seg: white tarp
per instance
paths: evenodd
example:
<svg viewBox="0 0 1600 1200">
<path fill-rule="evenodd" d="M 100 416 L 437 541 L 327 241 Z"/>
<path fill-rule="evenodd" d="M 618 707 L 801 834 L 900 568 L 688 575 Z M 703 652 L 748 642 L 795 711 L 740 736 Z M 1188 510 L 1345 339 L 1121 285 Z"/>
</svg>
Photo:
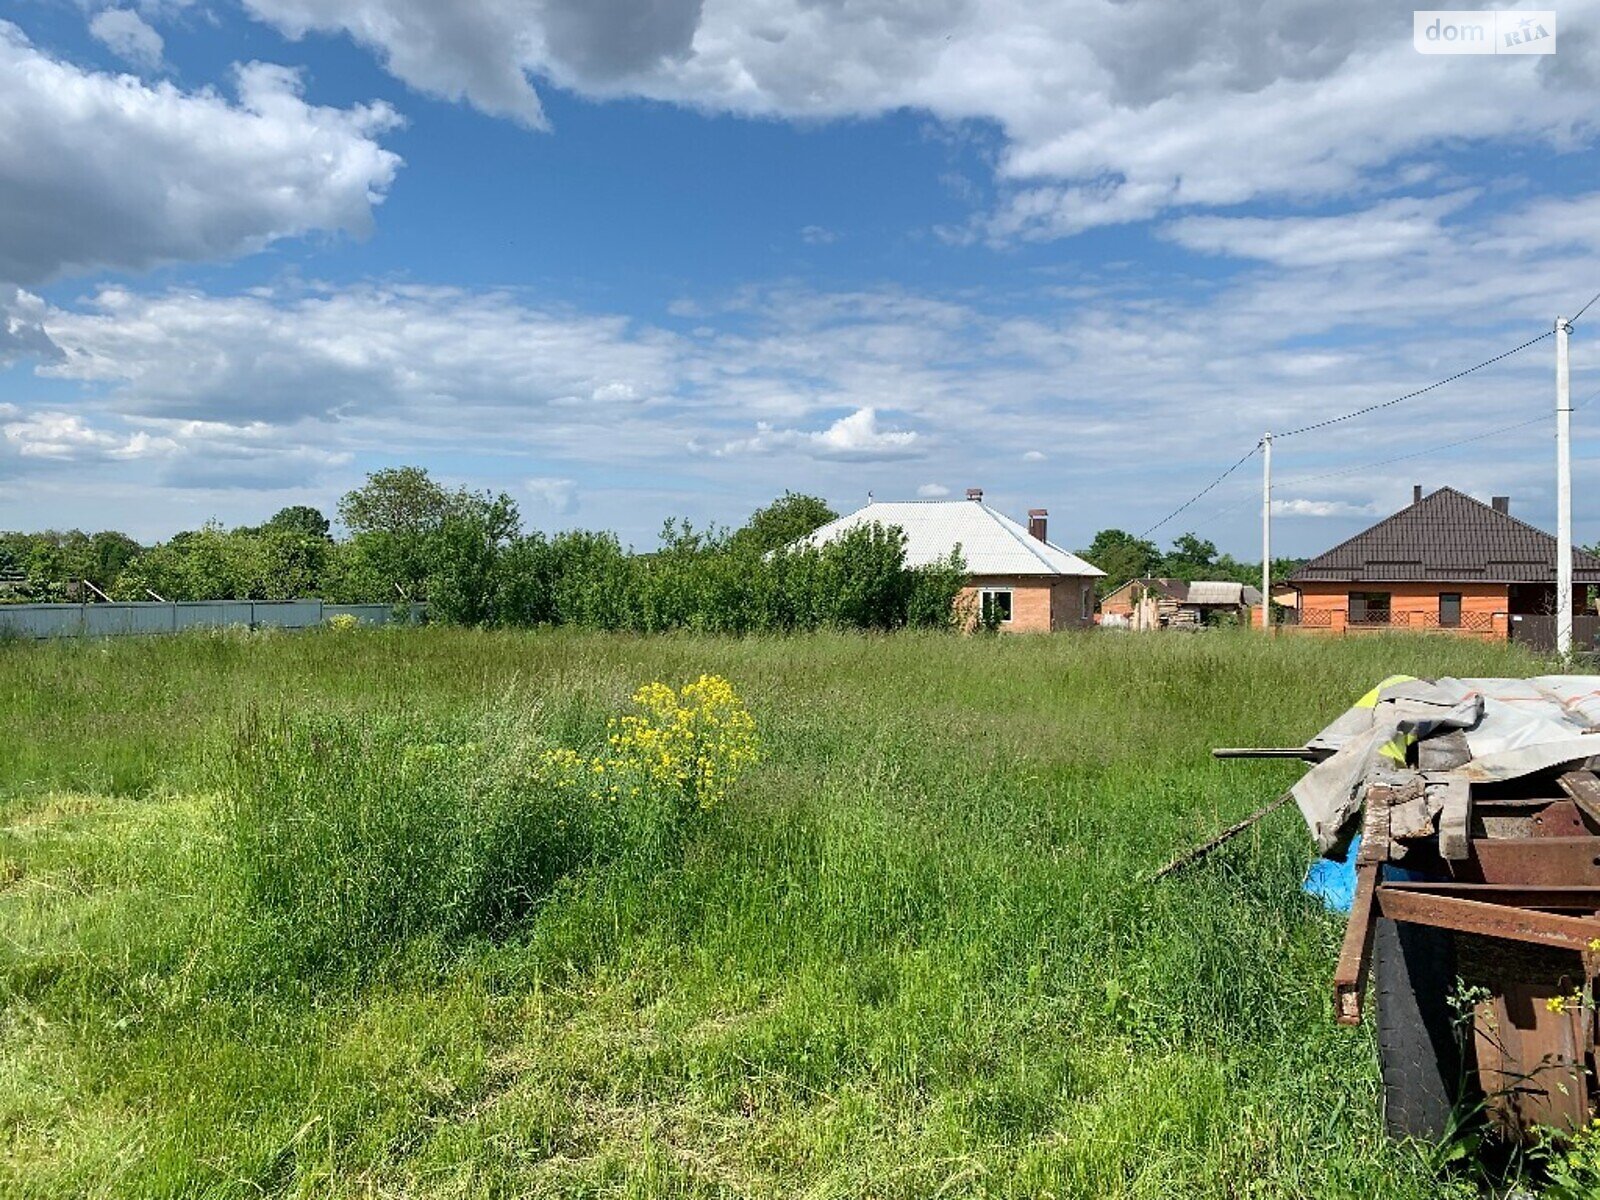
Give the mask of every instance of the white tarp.
<svg viewBox="0 0 1600 1200">
<path fill-rule="evenodd" d="M 1307 744 L 1308 748 L 1334 752 L 1315 766 L 1292 788 L 1296 802 L 1322 853 L 1332 850 L 1363 803 L 1367 785 L 1376 774 L 1404 766 L 1408 744 L 1457 731 L 1463 736 L 1471 759 L 1451 772 L 1475 780 L 1512 778 L 1591 757 L 1600 756 L 1600 676 L 1566 675 L 1518 679 L 1483 678 L 1423 680 L 1399 677 L 1386 680 Z"/>
</svg>

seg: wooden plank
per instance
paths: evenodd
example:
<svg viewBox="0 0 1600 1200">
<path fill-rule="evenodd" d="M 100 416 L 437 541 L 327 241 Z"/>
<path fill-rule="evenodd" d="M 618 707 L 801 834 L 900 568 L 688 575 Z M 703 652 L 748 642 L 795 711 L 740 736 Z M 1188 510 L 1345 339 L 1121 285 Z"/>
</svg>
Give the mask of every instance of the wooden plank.
<svg viewBox="0 0 1600 1200">
<path fill-rule="evenodd" d="M 1380 863 L 1358 863 L 1356 889 L 1334 980 L 1337 1023 L 1348 1025 L 1359 1025 L 1362 1015 L 1362 1004 L 1370 963 L 1376 916 L 1374 901 Z"/>
<path fill-rule="evenodd" d="M 1463 780 L 1449 780 L 1442 786 L 1443 804 L 1438 820 L 1440 853 L 1447 861 L 1464 861 L 1470 857 L 1471 797 L 1470 784 Z"/>
</svg>

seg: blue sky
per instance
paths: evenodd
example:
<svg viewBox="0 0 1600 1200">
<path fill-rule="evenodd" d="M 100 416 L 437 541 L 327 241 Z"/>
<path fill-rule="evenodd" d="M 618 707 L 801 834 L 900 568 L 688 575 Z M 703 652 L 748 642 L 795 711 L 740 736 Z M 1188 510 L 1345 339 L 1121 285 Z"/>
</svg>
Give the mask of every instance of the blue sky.
<svg viewBox="0 0 1600 1200">
<path fill-rule="evenodd" d="M 1105 525 L 1144 531 L 1218 474 L 1260 436 L 1402 394 L 1523 341 L 1600 291 L 1600 186 L 1594 162 L 1598 0 L 1563 7 L 1555 56 L 1422 57 L 1411 48 L 1411 10 L 1380 3 L 887 0 L 128 0 L 31 0 L 6 6 L 0 58 L 0 527 L 117 527 L 149 540 L 204 521 L 253 522 L 289 502 L 326 508 L 375 467 L 418 462 L 449 482 L 510 491 L 534 527 L 607 527 L 646 547 L 667 515 L 733 524 L 785 488 L 819 493 L 844 510 L 866 499 L 957 495 L 973 485 L 1012 513 L 1047 505 L 1054 539 L 1079 546 Z M 1513 512 L 1552 526 L 1552 349 L 1548 339 L 1516 358 L 1409 404 L 1278 445 L 1279 549 L 1313 554 L 1407 501 L 1412 482 L 1513 496 Z M 1253 462 L 1154 535 L 1163 542 L 1190 528 L 1245 557 L 1260 545 Z M 1600 540 L 1600 493 L 1589 487 L 1599 406 L 1577 415 L 1577 535 Z M 1600 306 L 1573 337 L 1576 398 L 1600 387 L 1591 348 Z M 1395 463 L 1365 465 L 1471 437 L 1479 440 Z"/>
</svg>

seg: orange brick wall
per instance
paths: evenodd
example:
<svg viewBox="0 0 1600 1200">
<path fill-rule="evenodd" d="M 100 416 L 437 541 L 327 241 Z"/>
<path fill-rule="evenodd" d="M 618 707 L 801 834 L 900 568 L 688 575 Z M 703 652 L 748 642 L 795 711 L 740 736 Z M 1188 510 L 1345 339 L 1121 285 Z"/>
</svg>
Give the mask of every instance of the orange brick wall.
<svg viewBox="0 0 1600 1200">
<path fill-rule="evenodd" d="M 1508 636 L 1508 589 L 1506 584 L 1474 583 L 1308 583 L 1301 586 L 1300 628 L 1308 632 L 1377 632 L 1386 629 L 1430 630 L 1502 640 Z M 1391 598 L 1391 622 L 1389 626 L 1348 626 L 1348 596 L 1353 591 L 1387 592 Z M 1440 630 L 1437 623 L 1440 593 L 1461 593 L 1462 626 Z"/>
<path fill-rule="evenodd" d="M 1093 627 L 1092 598 L 1090 619 L 1083 619 L 1083 589 L 1093 587 L 1093 580 L 1070 577 L 1055 580 L 1032 577 L 974 577 L 957 599 L 957 607 L 972 613 L 972 622 L 976 622 L 980 590 L 987 588 L 1009 588 L 1012 592 L 1012 620 L 999 628 L 1006 632 L 1034 632 Z"/>
</svg>

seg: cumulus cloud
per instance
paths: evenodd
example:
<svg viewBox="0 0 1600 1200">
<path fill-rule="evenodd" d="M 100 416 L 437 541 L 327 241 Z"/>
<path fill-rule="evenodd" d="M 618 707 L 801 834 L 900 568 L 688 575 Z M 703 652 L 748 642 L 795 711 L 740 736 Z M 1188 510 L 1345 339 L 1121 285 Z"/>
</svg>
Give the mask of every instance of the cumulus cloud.
<svg viewBox="0 0 1600 1200">
<path fill-rule="evenodd" d="M 98 420 L 80 413 L 52 410 L 24 411 L 13 404 L 0 406 L 0 449 L 14 458 L 13 469 L 49 472 L 95 466 L 105 469 L 146 465 L 155 469 L 154 480 L 164 487 L 235 490 L 268 489 L 313 482 L 327 470 L 350 463 L 352 454 L 296 440 L 298 431 L 261 422 L 238 424 L 209 421 L 130 420 L 102 414 Z"/>
<path fill-rule="evenodd" d="M 142 432 L 120 435 L 93 427 L 81 415 L 58 411 L 44 411 L 23 415 L 12 406 L 14 419 L 0 423 L 0 430 L 15 453 L 24 458 L 40 458 L 84 462 L 148 457 L 171 451 L 172 444 Z"/>
<path fill-rule="evenodd" d="M 847 461 L 882 461 L 920 457 L 925 453 L 925 439 L 915 431 L 886 429 L 879 426 L 875 409 L 866 407 L 840 418 L 819 432 L 776 428 L 767 423 L 758 423 L 756 432 L 749 437 L 731 440 L 712 450 L 715 456 L 793 452 L 814 458 Z"/>
<path fill-rule="evenodd" d="M 21 358 L 56 359 L 62 353 L 45 331 L 42 324 L 46 308 L 41 298 L 25 291 L 0 284 L 0 366 L 6 366 Z"/>
<path fill-rule="evenodd" d="M 375 139 L 398 123 L 394 111 L 381 103 L 340 109 L 308 104 L 301 96 L 298 75 L 283 67 L 251 62 L 235 71 L 236 102 L 209 90 L 183 91 L 173 85 L 85 70 L 39 51 L 13 24 L 0 24 L 0 229 L 0 280 L 27 286 L 67 273 L 98 269 L 140 270 L 165 262 L 221 259 L 257 250 L 276 239 L 321 231 L 365 232 L 401 161 Z"/>
<path fill-rule="evenodd" d="M 88 24 L 91 35 L 120 57 L 137 66 L 152 70 L 160 69 L 164 48 L 164 41 L 160 34 L 132 9 L 107 8 L 94 15 Z"/>
<path fill-rule="evenodd" d="M 950 495 L 950 489 L 943 485 L 935 483 L 926 483 L 921 485 L 916 489 L 916 493 L 919 498 L 930 499 L 937 499 Z"/>
<path fill-rule="evenodd" d="M 993 123 L 1004 135 L 997 171 L 1010 185 L 998 209 L 977 221 L 969 235 L 999 240 L 1064 236 L 1103 224 L 1145 219 L 1173 207 L 1230 205 L 1265 196 L 1320 198 L 1372 186 L 1385 167 L 1446 140 L 1509 139 L 1575 146 L 1593 137 L 1587 87 L 1600 53 L 1590 39 L 1564 36 L 1560 59 L 1474 60 L 1416 55 L 1407 14 L 1380 0 L 1330 6 L 1311 0 L 1219 0 L 1204 6 L 1071 0 L 1044 6 L 1024 0 L 649 0 L 245 0 L 249 11 L 288 34 L 343 31 L 374 50 L 396 76 L 419 89 L 540 127 L 545 122 L 533 79 L 594 96 L 640 96 L 712 111 L 806 119 L 872 115 L 912 107 L 951 123 Z M 1579 28 L 1600 10 L 1600 0 L 1574 0 L 1562 13 L 1564 27 Z"/>
</svg>

